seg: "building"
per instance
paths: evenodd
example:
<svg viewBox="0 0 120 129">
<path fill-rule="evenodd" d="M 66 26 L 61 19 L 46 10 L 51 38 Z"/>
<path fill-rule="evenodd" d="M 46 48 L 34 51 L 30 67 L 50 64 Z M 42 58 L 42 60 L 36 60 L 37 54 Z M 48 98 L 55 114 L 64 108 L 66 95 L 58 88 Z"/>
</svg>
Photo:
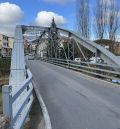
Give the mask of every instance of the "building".
<svg viewBox="0 0 120 129">
<path fill-rule="evenodd" d="M 43 42 L 42 43 L 38 45 L 37 49 L 37 53 L 41 58 L 42 56 L 42 58 L 47 56 L 47 43 Z"/>
<path fill-rule="evenodd" d="M 95 42 L 109 50 L 114 54 L 118 56 L 120 56 L 120 42 L 117 42 L 113 43 L 112 41 L 105 39 L 101 39 L 103 40 L 96 40 Z"/>
<path fill-rule="evenodd" d="M 9 48 L 12 49 L 13 47 L 14 38 L 13 37 L 9 37 L 8 40 Z"/>
<path fill-rule="evenodd" d="M 9 37 L 5 35 L 1 34 L 0 35 L 0 56 L 4 57 L 8 57 L 11 56 L 13 45 L 13 39 L 14 41 L 13 37 Z"/>
<path fill-rule="evenodd" d="M 111 41 L 107 39 L 102 39 L 101 40 L 97 40 L 93 41 L 100 45 L 104 47 L 109 50 L 110 50 L 110 49 L 112 45 L 112 41 Z"/>
<path fill-rule="evenodd" d="M 113 53 L 118 56 L 120 56 L 120 43 L 115 43 L 114 45 L 113 43 L 112 49 Z"/>
</svg>

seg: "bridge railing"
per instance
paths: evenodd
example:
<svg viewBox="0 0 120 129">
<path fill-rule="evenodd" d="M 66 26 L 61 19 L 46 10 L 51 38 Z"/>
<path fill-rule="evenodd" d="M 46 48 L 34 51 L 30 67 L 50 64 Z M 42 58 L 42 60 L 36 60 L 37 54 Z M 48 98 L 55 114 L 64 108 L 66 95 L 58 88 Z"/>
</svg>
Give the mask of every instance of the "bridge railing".
<svg viewBox="0 0 120 129">
<path fill-rule="evenodd" d="M 70 60 L 59 59 L 51 58 L 38 58 L 43 61 L 44 61 L 57 65 L 65 67 L 71 69 L 85 73 L 93 76 L 102 78 L 107 79 L 109 79 L 109 81 L 113 81 L 120 82 L 120 75 L 119 68 L 117 67 L 113 67 L 109 65 L 105 64 L 94 64 L 87 62 L 77 62 Z"/>
<path fill-rule="evenodd" d="M 32 75 L 30 71 L 28 70 L 27 69 L 27 74 L 28 76 L 26 80 L 22 83 L 19 89 L 18 90 L 18 86 L 15 90 L 15 87 L 9 85 L 3 86 L 2 92 L 3 94 L 3 114 L 4 114 L 9 117 L 10 121 L 10 129 L 21 129 L 25 123 L 26 119 L 28 116 L 28 114 L 30 110 L 33 100 L 33 96 L 32 92 L 33 90 L 32 79 Z"/>
</svg>

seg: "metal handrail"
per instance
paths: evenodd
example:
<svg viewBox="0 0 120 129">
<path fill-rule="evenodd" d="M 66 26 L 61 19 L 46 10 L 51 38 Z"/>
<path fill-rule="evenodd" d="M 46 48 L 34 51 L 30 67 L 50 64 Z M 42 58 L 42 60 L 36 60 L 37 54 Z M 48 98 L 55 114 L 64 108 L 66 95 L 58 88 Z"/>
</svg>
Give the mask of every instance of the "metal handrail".
<svg viewBox="0 0 120 129">
<path fill-rule="evenodd" d="M 69 65 L 67 60 L 60 59 L 50 58 L 49 58 L 41 58 L 39 59 L 47 62 L 52 63 L 56 65 L 57 65 L 71 69 L 83 72 L 94 76 L 98 76 L 112 80 L 114 79 L 119 80 L 120 80 L 120 72 L 111 70 L 106 69 L 98 68 L 91 66 L 87 66 L 79 64 L 74 63 L 73 61 L 69 61 L 69 63 Z M 111 68 L 113 68 L 112 66 Z"/>
<path fill-rule="evenodd" d="M 27 70 L 28 78 L 21 84 L 20 88 L 21 87 L 13 96 L 13 86 L 8 86 L 10 85 L 3 86 L 2 90 L 3 96 L 3 113 L 9 117 L 10 119 L 10 128 L 13 129 L 22 129 L 20 128 L 24 125 L 26 117 L 28 116 L 28 113 L 31 107 L 33 100 L 33 93 L 32 95 L 33 90 L 32 79 L 32 75 L 29 69 Z M 19 108 L 16 108 L 14 105 L 16 101 L 19 106 Z M 20 97 L 22 93 L 26 93 L 24 94 L 26 95 L 22 96 L 22 100 L 19 99 L 21 99 Z M 25 110 L 27 111 L 24 111 Z"/>
<path fill-rule="evenodd" d="M 58 60 L 58 61 L 66 61 L 66 62 L 70 62 L 70 63 L 79 64 L 80 65 L 80 63 L 82 64 L 85 64 L 88 65 L 89 64 L 89 65 L 93 65 L 93 66 L 104 66 L 112 69 L 120 69 L 119 67 L 116 67 L 108 64 L 102 64 L 102 63 L 100 64 L 100 63 L 91 63 L 91 62 L 85 62 L 85 61 L 76 62 L 72 60 L 58 59 L 58 58 L 57 59 L 56 58 L 46 58 L 46 59 L 53 59 L 53 60 Z M 45 58 L 44 58 L 45 59 Z"/>
</svg>

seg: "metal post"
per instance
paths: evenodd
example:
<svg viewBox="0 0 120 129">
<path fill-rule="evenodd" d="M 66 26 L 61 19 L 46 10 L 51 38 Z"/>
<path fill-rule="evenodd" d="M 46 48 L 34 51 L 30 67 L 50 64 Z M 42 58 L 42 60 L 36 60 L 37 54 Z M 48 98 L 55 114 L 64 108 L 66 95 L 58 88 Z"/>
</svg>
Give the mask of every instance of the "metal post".
<svg viewBox="0 0 120 129">
<path fill-rule="evenodd" d="M 69 61 L 70 52 L 69 54 L 70 48 L 70 44 L 68 40 L 68 59 Z"/>
<path fill-rule="evenodd" d="M 3 98 L 2 96 L 3 100 L 3 114 L 9 117 L 10 121 L 10 129 L 12 129 L 12 122 L 13 116 L 12 112 L 13 114 L 12 109 L 12 86 L 6 85 L 2 87 L 2 94 Z"/>
<path fill-rule="evenodd" d="M 96 61 L 97 64 L 97 58 L 100 57 L 100 51 L 98 50 L 97 49 L 95 55 Z"/>
<path fill-rule="evenodd" d="M 73 60 L 74 62 L 75 54 L 75 44 L 73 40 Z"/>
<path fill-rule="evenodd" d="M 68 40 L 68 68 L 69 66 L 70 54 L 69 56 L 70 52 L 69 54 L 70 48 L 70 44 Z"/>
</svg>

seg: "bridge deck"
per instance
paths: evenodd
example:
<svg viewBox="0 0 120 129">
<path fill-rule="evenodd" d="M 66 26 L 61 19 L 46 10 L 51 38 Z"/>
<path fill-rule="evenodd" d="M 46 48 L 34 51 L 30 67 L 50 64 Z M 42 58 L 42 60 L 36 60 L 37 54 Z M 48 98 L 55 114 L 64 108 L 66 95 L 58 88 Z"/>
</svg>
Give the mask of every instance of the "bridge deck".
<svg viewBox="0 0 120 129">
<path fill-rule="evenodd" d="M 27 63 L 28 64 L 30 68 L 37 86 L 42 97 L 47 107 L 50 117 L 53 129 L 120 129 L 120 88 L 112 84 L 90 77 L 81 74 L 77 72 L 66 69 L 46 63 L 38 61 L 29 60 Z"/>
</svg>

